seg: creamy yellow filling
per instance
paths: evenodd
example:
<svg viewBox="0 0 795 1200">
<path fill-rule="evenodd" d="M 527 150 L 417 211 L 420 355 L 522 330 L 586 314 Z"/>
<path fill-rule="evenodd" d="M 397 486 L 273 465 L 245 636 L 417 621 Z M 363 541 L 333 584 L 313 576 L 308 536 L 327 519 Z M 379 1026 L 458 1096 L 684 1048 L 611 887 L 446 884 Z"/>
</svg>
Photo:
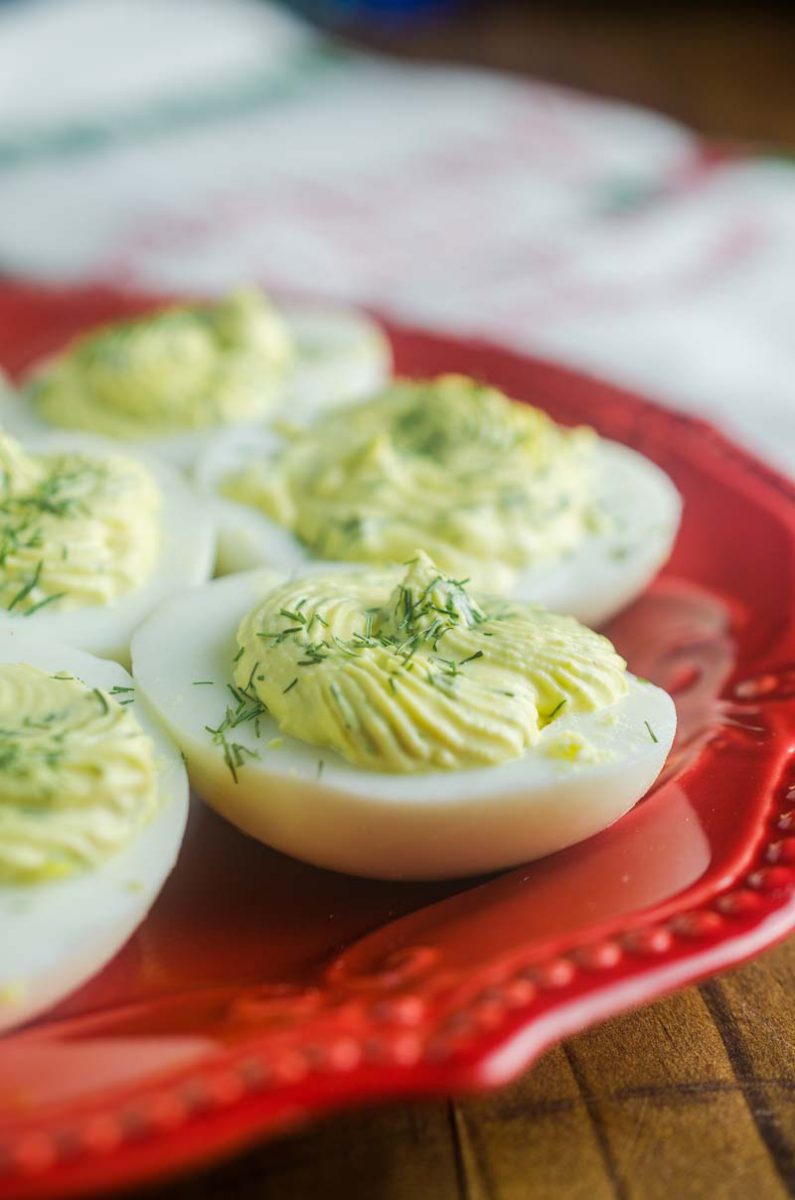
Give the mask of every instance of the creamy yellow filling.
<svg viewBox="0 0 795 1200">
<path fill-rule="evenodd" d="M 464 585 L 443 575 L 423 552 L 405 567 L 310 576 L 284 584 L 267 595 L 240 624 L 234 674 L 240 713 L 268 710 L 284 733 L 338 752 L 351 763 L 369 770 L 398 773 L 460 769 L 501 763 L 516 758 L 537 743 L 545 727 L 563 713 L 595 711 L 613 704 L 627 692 L 626 664 L 606 638 L 587 629 L 572 618 L 553 615 L 531 606 L 483 596 L 475 600 Z M 573 747 L 561 751 L 565 758 L 584 754 Z"/>
<path fill-rule="evenodd" d="M 133 717 L 113 695 L 89 687 L 69 675 L 51 675 L 25 664 L 0 664 L 0 883 L 33 883 L 67 875 L 77 870 L 94 867 L 127 844 L 157 808 L 158 796 L 154 746 Z M 130 698 L 126 692 L 119 695 L 121 701 Z"/>
<path fill-rule="evenodd" d="M 30 383 L 28 393 L 41 418 L 54 425 L 88 430 L 119 438 L 143 438 L 261 419 L 279 398 L 291 359 L 290 338 L 280 317 L 262 295 L 253 289 L 240 289 L 215 304 L 178 307 L 157 314 L 107 325 L 77 340 L 64 353 L 49 361 Z"/>
<path fill-rule="evenodd" d="M 13 440 L 0 433 L 0 607 L 18 614 L 109 603 L 143 584 L 152 573 L 158 557 L 160 494 L 147 468 L 118 454 L 100 458 L 78 453 L 29 455 Z"/>
<path fill-rule="evenodd" d="M 259 509 L 294 532 L 319 559 L 384 563 L 405 561 L 421 544 L 443 570 L 495 592 L 508 589 L 521 569 L 558 558 L 576 546 L 594 520 L 592 478 L 595 435 L 588 429 L 564 430 L 538 409 L 511 401 L 498 391 L 464 377 L 451 375 L 420 383 L 400 382 L 372 401 L 329 415 L 304 432 L 295 432 L 274 461 L 254 463 L 222 484 L 225 495 Z"/>
</svg>

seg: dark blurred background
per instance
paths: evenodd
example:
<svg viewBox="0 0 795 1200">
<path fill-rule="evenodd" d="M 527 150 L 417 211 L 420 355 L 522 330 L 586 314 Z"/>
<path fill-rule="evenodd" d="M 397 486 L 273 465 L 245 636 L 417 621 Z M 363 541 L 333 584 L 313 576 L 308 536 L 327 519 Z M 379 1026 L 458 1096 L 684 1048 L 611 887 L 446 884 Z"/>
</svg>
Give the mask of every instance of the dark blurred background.
<svg viewBox="0 0 795 1200">
<path fill-rule="evenodd" d="M 477 64 L 532 75 L 539 79 L 650 107 L 684 122 L 712 138 L 753 142 L 795 150 L 795 5 L 767 0 L 741 3 L 691 2 L 652 3 L 598 0 L 322 0 L 281 0 L 282 5 L 351 40 L 398 57 Z M 0 9 L 36 4 L 36 0 L 0 0 Z"/>
<path fill-rule="evenodd" d="M 376 48 L 411 58 L 462 61 L 532 74 L 538 78 L 645 105 L 683 121 L 711 137 L 795 147 L 795 5 L 768 3 L 615 3 L 581 0 L 550 0 L 533 3 L 528 0 L 304 0 L 291 6 Z"/>
</svg>

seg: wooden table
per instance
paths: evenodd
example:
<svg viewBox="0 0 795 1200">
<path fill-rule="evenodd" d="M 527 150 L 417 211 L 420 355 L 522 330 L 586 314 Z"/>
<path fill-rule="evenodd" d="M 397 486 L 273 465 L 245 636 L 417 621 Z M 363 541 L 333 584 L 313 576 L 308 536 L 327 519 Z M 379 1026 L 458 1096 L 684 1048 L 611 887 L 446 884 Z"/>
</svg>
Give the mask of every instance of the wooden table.
<svg viewBox="0 0 795 1200">
<path fill-rule="evenodd" d="M 516 1084 L 492 1096 L 351 1113 L 281 1142 L 267 1145 L 204 1175 L 155 1191 L 150 1200 L 200 1200 L 217 1197 L 270 1200 L 646 1200 L 779 1200 L 795 1191 L 795 941 L 742 969 L 602 1025 L 551 1051 Z"/>
<path fill-rule="evenodd" d="M 219 1168 L 151 1193 L 153 1200 L 199 1200 L 204 1197 L 276 1200 L 694 1200 L 769 1200 L 795 1194 L 795 940 L 745 968 L 605 1024 L 548 1053 L 519 1083 L 493 1096 L 352 1113 L 278 1143 L 265 1146 Z M 781 10 L 744 6 L 691 13 L 685 6 L 649 11 L 646 6 L 514 4 L 478 4 L 454 23 L 391 41 L 389 48 L 412 57 L 457 58 L 510 68 L 659 108 L 713 137 L 795 145 L 795 21 Z"/>
</svg>

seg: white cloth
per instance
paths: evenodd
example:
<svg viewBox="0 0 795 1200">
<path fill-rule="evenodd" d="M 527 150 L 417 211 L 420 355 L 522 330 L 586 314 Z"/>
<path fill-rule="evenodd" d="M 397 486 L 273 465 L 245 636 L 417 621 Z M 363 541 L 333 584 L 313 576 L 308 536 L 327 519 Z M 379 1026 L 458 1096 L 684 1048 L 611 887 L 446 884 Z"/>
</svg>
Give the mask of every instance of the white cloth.
<svg viewBox="0 0 795 1200">
<path fill-rule="evenodd" d="M 795 169 L 783 159 L 709 163 L 699 142 L 682 128 L 651 113 L 488 72 L 391 64 L 379 58 L 335 50 L 297 20 L 256 0 L 36 0 L 0 9 L 0 269 L 29 275 L 153 287 L 215 290 L 246 278 L 278 291 L 360 301 L 419 323 L 476 333 L 590 370 L 720 423 L 780 466 L 795 470 Z"/>
</svg>

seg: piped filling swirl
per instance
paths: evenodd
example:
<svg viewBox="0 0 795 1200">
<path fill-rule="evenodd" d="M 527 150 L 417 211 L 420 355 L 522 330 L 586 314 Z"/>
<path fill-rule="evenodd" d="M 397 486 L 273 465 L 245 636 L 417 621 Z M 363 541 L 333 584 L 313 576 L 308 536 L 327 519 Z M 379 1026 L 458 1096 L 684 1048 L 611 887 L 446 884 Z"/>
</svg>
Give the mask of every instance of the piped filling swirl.
<svg viewBox="0 0 795 1200">
<path fill-rule="evenodd" d="M 90 687 L 68 674 L 53 676 L 26 664 L 0 664 L 0 883 L 30 884 L 63 876 L 97 865 L 126 845 L 157 809 L 158 797 L 154 745 L 127 708 L 129 688 L 114 694 Z"/>
<path fill-rule="evenodd" d="M 537 742 L 543 729 L 563 712 L 590 712 L 613 704 L 627 692 L 626 665 L 608 640 L 572 619 L 494 597 L 473 597 L 465 582 L 445 576 L 423 552 L 404 567 L 309 576 L 274 589 L 242 620 L 233 677 L 239 698 L 271 714 L 284 732 L 314 745 L 331 748 L 354 765 L 374 771 L 402 773 L 460 769 L 497 764 L 517 758 Z"/>
<path fill-rule="evenodd" d="M 13 613 L 33 615 L 45 608 L 52 611 L 108 604 L 144 584 L 155 569 L 160 546 L 160 493 L 145 466 L 119 455 L 98 457 L 80 453 L 29 455 L 13 440 L 0 433 L 0 606 Z"/>
<path fill-rule="evenodd" d="M 41 369 L 30 382 L 27 393 L 40 416 L 52 425 L 95 431 L 115 438 L 130 439 L 159 436 L 260 419 L 278 401 L 292 357 L 290 338 L 281 318 L 257 290 L 242 288 L 216 303 L 172 308 L 156 314 L 107 325 L 82 337 Z"/>
<path fill-rule="evenodd" d="M 292 531 L 319 560 L 381 563 L 404 563 L 419 544 L 449 575 L 471 578 L 476 586 L 493 591 L 507 591 L 521 570 L 558 559 L 577 546 L 598 517 L 592 493 L 595 435 L 588 429 L 563 430 L 539 410 L 513 401 L 500 392 L 464 377 L 451 375 L 424 382 L 399 382 L 369 402 L 327 416 L 305 430 L 291 433 L 282 451 L 270 461 L 257 461 L 222 482 L 225 495 L 256 508 Z"/>
</svg>

